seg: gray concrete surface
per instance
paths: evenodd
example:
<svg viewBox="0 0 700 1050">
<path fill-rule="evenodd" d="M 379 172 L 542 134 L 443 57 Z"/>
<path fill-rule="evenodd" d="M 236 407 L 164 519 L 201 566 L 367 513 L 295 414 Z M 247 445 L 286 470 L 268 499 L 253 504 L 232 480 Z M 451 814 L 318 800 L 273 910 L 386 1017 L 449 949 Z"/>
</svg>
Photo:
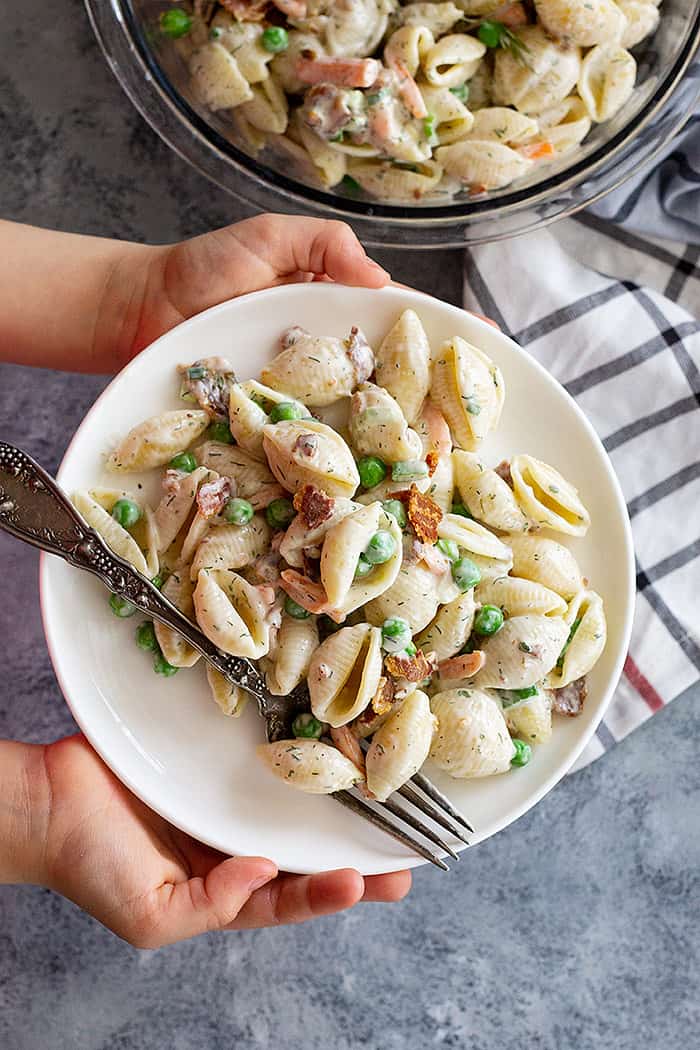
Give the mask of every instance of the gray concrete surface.
<svg viewBox="0 0 700 1050">
<path fill-rule="evenodd" d="M 303 927 L 205 937 L 156 952 L 137 953 L 65 900 L 30 886 L 0 888 L 0 1047 L 4 1050 L 293 1050 L 424 1050 L 436 1046 L 475 1050 L 639 1050 L 681 1050 L 696 1044 L 699 1027 L 697 929 L 700 774 L 696 742 L 696 696 L 684 695 L 596 764 L 564 781 L 532 813 L 472 853 L 449 875 L 421 869 L 410 897 L 397 907 L 371 905 Z M 27 0 L 4 11 L 0 48 L 0 215 L 17 220 L 126 238 L 167 242 L 237 218 L 237 206 L 166 150 L 135 113 L 101 60 L 79 0 Z M 2 577 L 0 735 L 32 741 L 49 741 L 74 729 L 50 666 L 39 620 L 36 554 L 0 535 Z M 105 380 L 0 367 L 0 433 L 55 469 L 71 435 Z M 388 260 L 396 277 L 455 301 L 459 293 L 459 258 L 453 253 L 417 257 L 405 252 Z"/>
</svg>

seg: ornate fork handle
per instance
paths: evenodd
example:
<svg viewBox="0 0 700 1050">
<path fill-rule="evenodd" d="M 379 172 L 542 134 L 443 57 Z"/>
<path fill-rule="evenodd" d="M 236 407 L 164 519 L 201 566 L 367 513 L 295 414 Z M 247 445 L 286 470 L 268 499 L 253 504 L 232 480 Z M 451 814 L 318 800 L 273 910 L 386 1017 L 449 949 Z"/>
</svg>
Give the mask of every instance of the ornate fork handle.
<svg viewBox="0 0 700 1050">
<path fill-rule="evenodd" d="M 88 525 L 51 476 L 23 451 L 0 441 L 0 528 L 42 550 L 59 556 L 74 566 L 88 571 L 99 577 L 114 593 L 132 603 L 144 613 L 179 632 L 217 670 L 232 682 L 255 695 L 264 716 L 268 717 L 269 695 L 261 675 L 249 660 L 223 653 L 151 583 L 122 558 L 113 553 L 96 531 Z"/>
</svg>

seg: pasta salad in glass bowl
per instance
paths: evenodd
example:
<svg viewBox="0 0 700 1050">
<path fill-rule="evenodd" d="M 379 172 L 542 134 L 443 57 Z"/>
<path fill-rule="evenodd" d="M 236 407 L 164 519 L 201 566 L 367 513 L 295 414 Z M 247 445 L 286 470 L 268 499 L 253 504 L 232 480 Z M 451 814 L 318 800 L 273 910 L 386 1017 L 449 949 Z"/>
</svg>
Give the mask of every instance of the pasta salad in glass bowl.
<svg viewBox="0 0 700 1050">
<path fill-rule="evenodd" d="M 102 755 L 131 788 L 172 822 L 222 850 L 265 853 L 293 871 L 351 862 L 364 871 L 390 870 L 405 854 L 344 814 L 327 817 L 321 796 L 354 785 L 381 802 L 421 768 L 469 814 L 480 838 L 511 821 L 559 778 L 596 727 L 624 656 L 634 575 L 623 503 L 600 444 L 557 384 L 491 326 L 423 295 L 396 289 L 375 293 L 320 284 L 273 289 L 206 312 L 157 341 L 116 378 L 81 428 L 58 477 L 82 514 L 112 548 L 150 578 L 221 650 L 257 661 L 270 691 L 283 696 L 306 680 L 310 701 L 288 740 L 263 744 L 264 727 L 244 692 L 217 674 L 173 630 L 135 617 L 136 610 L 58 564 L 44 564 L 45 620 L 53 659 L 76 718 Z M 289 814 L 316 822 L 320 840 L 312 863 L 288 836 Z M 67 593 L 86 609 L 88 642 L 63 614 Z M 557 455 L 552 454 L 551 426 L 563 423 Z M 526 401 L 535 415 L 521 420 Z"/>
<path fill-rule="evenodd" d="M 306 209 L 314 213 L 350 218 L 365 243 L 434 246 L 497 239 L 530 229 L 588 204 L 629 176 L 677 131 L 698 100 L 697 81 L 684 75 L 700 42 L 700 0 L 593 0 L 589 3 L 548 0 L 502 3 L 497 0 L 466 0 L 405 3 L 400 0 L 231 0 L 220 3 L 169 3 L 164 0 L 113 0 L 109 6 L 86 0 L 96 30 L 111 64 L 132 99 L 166 141 L 219 184 L 260 209 Z"/>
</svg>

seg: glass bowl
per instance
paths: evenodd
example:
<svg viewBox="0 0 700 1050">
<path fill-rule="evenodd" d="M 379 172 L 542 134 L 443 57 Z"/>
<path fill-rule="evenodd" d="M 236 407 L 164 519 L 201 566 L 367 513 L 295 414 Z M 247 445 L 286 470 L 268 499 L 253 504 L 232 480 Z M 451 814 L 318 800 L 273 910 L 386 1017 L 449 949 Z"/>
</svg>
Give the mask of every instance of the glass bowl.
<svg viewBox="0 0 700 1050">
<path fill-rule="evenodd" d="M 158 31 L 159 14 L 169 5 L 160 0 L 85 0 L 90 19 L 110 66 L 127 94 L 151 126 L 175 151 L 222 188 L 256 209 L 299 212 L 349 221 L 365 244 L 383 247 L 440 248 L 496 241 L 539 228 L 594 202 L 616 187 L 655 156 L 690 116 L 700 96 L 700 80 L 684 76 L 700 44 L 700 0 L 663 0 L 662 17 L 656 33 L 633 50 L 638 63 L 637 87 L 629 101 L 611 121 L 595 125 L 578 150 L 523 180 L 479 199 L 456 198 L 445 204 L 430 202 L 402 205 L 359 199 L 295 179 L 283 170 L 284 163 L 250 156 L 235 138 L 235 129 L 224 113 L 209 113 L 193 93 L 187 68 L 172 43 Z"/>
</svg>

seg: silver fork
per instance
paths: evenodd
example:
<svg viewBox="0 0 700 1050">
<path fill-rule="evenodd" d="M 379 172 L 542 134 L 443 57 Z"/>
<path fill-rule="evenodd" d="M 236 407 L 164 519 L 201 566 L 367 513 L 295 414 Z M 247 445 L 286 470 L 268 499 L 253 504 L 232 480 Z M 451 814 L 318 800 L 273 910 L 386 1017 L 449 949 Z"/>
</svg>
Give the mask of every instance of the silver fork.
<svg viewBox="0 0 700 1050">
<path fill-rule="evenodd" d="M 293 718 L 309 709 L 308 691 L 304 684 L 283 698 L 269 693 L 261 674 L 249 660 L 223 653 L 150 582 L 129 563 L 112 552 L 97 532 L 88 525 L 52 477 L 24 451 L 0 441 L 0 529 L 42 550 L 59 556 L 75 567 L 91 572 L 102 580 L 112 592 L 136 606 L 141 612 L 178 631 L 220 673 L 253 696 L 265 721 L 268 741 L 292 738 Z M 425 823 L 415 811 L 468 846 L 466 833 L 474 830 L 442 793 L 423 775 L 417 774 L 396 793 L 410 808 L 391 798 L 383 803 L 371 802 L 356 791 L 335 792 L 333 798 L 438 867 L 448 871 L 447 865 L 432 846 L 458 860 L 458 855 L 435 828 Z"/>
</svg>

